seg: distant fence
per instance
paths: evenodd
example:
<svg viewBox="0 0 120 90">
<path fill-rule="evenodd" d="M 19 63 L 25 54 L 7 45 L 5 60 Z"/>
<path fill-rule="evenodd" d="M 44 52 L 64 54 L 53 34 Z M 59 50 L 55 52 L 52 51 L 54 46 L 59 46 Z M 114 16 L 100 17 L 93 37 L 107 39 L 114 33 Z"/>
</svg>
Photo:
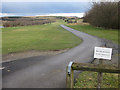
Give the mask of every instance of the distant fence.
<svg viewBox="0 0 120 90">
<path fill-rule="evenodd" d="M 68 66 L 67 65 L 66 74 L 66 87 L 69 88 L 73 88 L 74 84 L 74 70 L 90 71 L 98 72 L 99 74 L 97 75 L 101 74 L 100 75 L 98 79 L 98 83 L 101 83 L 101 78 L 100 77 L 102 73 L 118 73 L 119 74 L 120 73 L 120 69 L 118 67 L 102 64 L 95 64 L 81 63 L 70 62 Z"/>
</svg>

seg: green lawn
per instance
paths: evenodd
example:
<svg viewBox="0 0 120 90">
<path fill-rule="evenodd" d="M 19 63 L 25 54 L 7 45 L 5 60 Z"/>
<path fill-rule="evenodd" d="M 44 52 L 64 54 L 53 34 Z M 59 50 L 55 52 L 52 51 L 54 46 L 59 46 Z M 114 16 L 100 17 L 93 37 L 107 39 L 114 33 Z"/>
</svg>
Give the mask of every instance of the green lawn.
<svg viewBox="0 0 120 90">
<path fill-rule="evenodd" d="M 74 88 L 97 88 L 97 77 L 98 73 L 97 72 L 93 72 L 85 71 L 81 73 L 77 79 L 77 82 L 74 86 Z M 118 74 L 103 73 L 102 88 L 118 88 Z"/>
<path fill-rule="evenodd" d="M 70 24 L 66 25 L 74 29 L 87 33 L 91 35 L 92 35 L 102 38 L 110 40 L 118 44 L 118 30 L 107 29 L 99 28 L 89 25 L 68 25 Z"/>
<path fill-rule="evenodd" d="M 31 50 L 38 50 L 42 51 L 49 50 L 58 50 L 67 48 L 71 48 L 76 46 L 80 44 L 81 40 L 77 37 L 71 33 L 65 30 L 61 27 L 59 25 L 64 23 L 65 22 L 58 20 L 60 21 L 55 22 L 55 23 L 40 25 L 29 26 L 17 27 L 10 27 L 2 29 L 2 53 L 5 54 L 11 53 L 14 52 L 19 52 Z"/>
</svg>

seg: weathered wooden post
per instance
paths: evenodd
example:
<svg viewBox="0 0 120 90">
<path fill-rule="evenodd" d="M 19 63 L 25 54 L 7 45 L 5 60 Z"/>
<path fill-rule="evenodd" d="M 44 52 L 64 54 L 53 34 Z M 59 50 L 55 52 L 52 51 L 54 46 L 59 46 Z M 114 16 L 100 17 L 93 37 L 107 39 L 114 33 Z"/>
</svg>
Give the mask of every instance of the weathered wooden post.
<svg viewBox="0 0 120 90">
<path fill-rule="evenodd" d="M 72 66 L 73 62 L 70 62 L 66 69 L 66 87 L 69 88 L 73 88 L 74 80 L 74 71 L 72 70 Z"/>
<path fill-rule="evenodd" d="M 74 71 L 75 70 L 71 69 L 71 87 L 69 88 L 73 88 L 74 84 Z"/>
<path fill-rule="evenodd" d="M 66 68 L 66 87 L 69 88 L 70 86 L 70 75 L 68 73 L 68 65 Z"/>
<path fill-rule="evenodd" d="M 103 60 L 105 59 L 108 60 L 106 59 L 111 60 L 112 48 L 99 47 L 95 47 L 94 52 L 94 58 L 98 58 L 99 60 L 99 64 L 103 64 Z M 102 78 L 102 72 L 99 72 L 98 75 L 98 86 L 97 87 L 98 89 L 101 88 Z"/>
<path fill-rule="evenodd" d="M 102 82 L 102 78 L 103 80 L 102 76 L 102 72 L 98 72 L 98 83 L 97 88 L 101 88 L 102 84 L 101 86 Z M 103 64 L 103 59 L 100 59 L 99 62 L 99 64 Z"/>
</svg>

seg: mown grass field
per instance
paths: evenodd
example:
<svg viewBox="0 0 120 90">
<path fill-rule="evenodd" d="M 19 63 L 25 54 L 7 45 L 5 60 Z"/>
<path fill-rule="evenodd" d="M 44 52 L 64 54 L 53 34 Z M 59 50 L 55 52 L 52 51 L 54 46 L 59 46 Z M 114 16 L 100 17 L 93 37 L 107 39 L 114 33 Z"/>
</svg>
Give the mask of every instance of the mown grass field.
<svg viewBox="0 0 120 90">
<path fill-rule="evenodd" d="M 77 37 L 71 33 L 65 30 L 61 27 L 58 25 L 65 23 L 62 21 L 58 20 L 57 22 L 49 24 L 39 25 L 27 26 L 17 27 L 13 27 L 3 28 L 2 31 L 2 53 L 5 54 L 16 52 L 21 52 L 31 50 L 38 50 L 42 51 L 49 50 L 58 50 L 62 49 L 71 48 L 77 46 L 79 43 L 80 45 L 81 40 Z"/>
<path fill-rule="evenodd" d="M 91 35 L 93 35 L 101 38 L 110 40 L 115 43 L 118 44 L 118 30 L 113 29 L 115 30 L 111 29 L 107 29 L 99 28 L 89 25 L 75 24 L 68 24 L 66 25 L 74 29 L 87 33 Z"/>
</svg>

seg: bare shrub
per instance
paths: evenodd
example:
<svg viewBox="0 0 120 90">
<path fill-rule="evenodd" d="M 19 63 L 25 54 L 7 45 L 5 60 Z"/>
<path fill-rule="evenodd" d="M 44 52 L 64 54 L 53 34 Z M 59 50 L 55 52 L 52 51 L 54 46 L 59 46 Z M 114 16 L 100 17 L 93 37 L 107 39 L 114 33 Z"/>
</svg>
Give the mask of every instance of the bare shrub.
<svg viewBox="0 0 120 90">
<path fill-rule="evenodd" d="M 92 8 L 87 12 L 86 13 L 83 21 L 86 22 L 88 22 L 92 25 L 99 27 L 110 28 L 114 29 L 118 29 L 119 27 L 118 19 L 119 21 L 118 16 L 118 11 L 119 13 L 118 6 L 118 2 L 103 2 L 95 3 L 94 1 Z"/>
<path fill-rule="evenodd" d="M 11 27 L 22 26 L 35 25 L 39 25 L 48 23 L 55 22 L 55 20 L 47 18 L 44 19 L 43 17 L 43 19 L 39 18 L 41 19 L 37 18 L 31 18 L 27 17 L 29 18 L 25 17 L 18 17 L 20 18 L 16 17 L 18 18 L 14 17 L 16 18 L 12 17 L 3 17 L 3 26 L 6 27 Z"/>
</svg>

